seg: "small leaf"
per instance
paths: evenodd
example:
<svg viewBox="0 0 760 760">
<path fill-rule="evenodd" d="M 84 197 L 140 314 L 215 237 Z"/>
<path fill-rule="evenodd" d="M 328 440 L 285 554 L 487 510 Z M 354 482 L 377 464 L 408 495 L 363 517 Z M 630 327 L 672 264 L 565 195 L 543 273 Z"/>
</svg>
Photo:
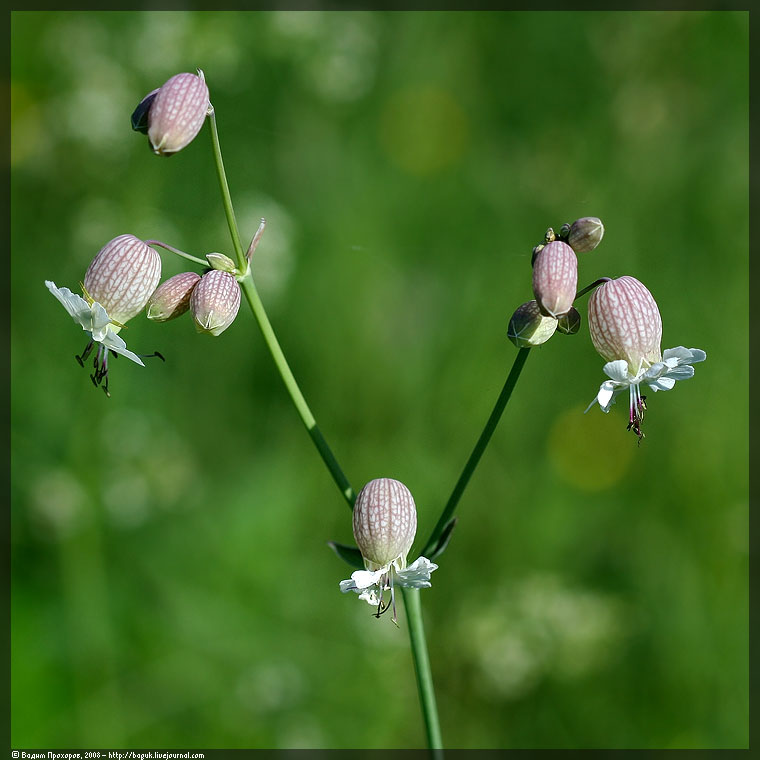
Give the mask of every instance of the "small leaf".
<svg viewBox="0 0 760 760">
<path fill-rule="evenodd" d="M 361 553 L 357 547 L 346 545 L 331 541 L 327 542 L 327 545 L 335 552 L 337 556 L 344 560 L 349 565 L 358 569 L 364 569 L 364 562 Z"/>
<path fill-rule="evenodd" d="M 435 546 L 430 555 L 429 559 L 433 560 L 445 551 L 450 540 L 452 532 L 459 518 L 455 517 L 445 526 Z"/>
</svg>

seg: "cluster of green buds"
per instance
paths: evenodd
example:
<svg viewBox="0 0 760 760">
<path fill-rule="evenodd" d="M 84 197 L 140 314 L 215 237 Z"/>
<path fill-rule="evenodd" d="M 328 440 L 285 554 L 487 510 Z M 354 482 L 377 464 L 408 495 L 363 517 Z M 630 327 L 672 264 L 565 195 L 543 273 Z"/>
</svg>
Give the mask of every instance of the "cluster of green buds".
<svg viewBox="0 0 760 760">
<path fill-rule="evenodd" d="M 132 235 L 120 235 L 107 243 L 96 256 L 88 268 L 81 286 L 84 298 L 74 294 L 67 288 L 59 288 L 51 281 L 46 281 L 47 287 L 89 336 L 89 342 L 77 361 L 82 365 L 97 344 L 91 380 L 108 394 L 108 356 L 124 355 L 142 367 L 145 356 L 129 351 L 119 333 L 129 321 L 144 309 L 151 322 L 167 322 L 190 310 L 198 332 L 218 336 L 228 328 L 237 316 L 241 299 L 239 280 L 247 274 L 238 270 L 230 258 L 218 252 L 206 255 L 207 268 L 203 274 L 188 271 L 175 275 L 159 285 L 161 274 L 161 257 L 151 246 L 158 246 L 203 264 L 204 262 L 159 241 L 144 241 Z M 132 129 L 147 135 L 153 152 L 162 156 L 172 155 L 189 145 L 199 132 L 207 116 L 213 112 L 203 71 L 176 74 L 141 100 L 131 117 Z M 265 226 L 263 220 L 247 253 L 246 266 Z M 151 356 L 164 357 L 156 351 Z"/>
<path fill-rule="evenodd" d="M 533 248 L 531 263 L 533 268 L 532 286 L 535 299 L 523 304 L 516 309 L 509 322 L 508 337 L 519 348 L 539 346 L 549 340 L 556 331 L 569 335 L 578 332 L 581 322 L 580 314 L 573 306 L 577 291 L 578 273 L 577 253 L 589 252 L 598 246 L 604 234 L 604 227 L 600 219 L 593 217 L 584 217 L 561 227 L 559 234 L 548 228 L 542 242 Z"/>
</svg>

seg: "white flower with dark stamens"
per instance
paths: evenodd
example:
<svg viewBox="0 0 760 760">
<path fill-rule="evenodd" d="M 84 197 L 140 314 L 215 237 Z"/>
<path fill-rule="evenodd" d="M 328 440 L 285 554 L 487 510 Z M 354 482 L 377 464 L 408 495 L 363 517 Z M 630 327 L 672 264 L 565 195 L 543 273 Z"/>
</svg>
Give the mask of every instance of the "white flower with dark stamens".
<svg viewBox="0 0 760 760">
<path fill-rule="evenodd" d="M 377 616 L 392 606 L 394 623 L 396 620 L 394 586 L 398 585 L 411 588 L 426 588 L 431 586 L 430 575 L 438 566 L 422 556 L 407 567 L 407 555 L 415 538 L 417 524 L 416 509 L 411 493 L 401 482 L 386 477 L 368 482 L 357 496 L 353 511 L 353 530 L 354 538 L 364 560 L 366 570 L 354 572 L 350 579 L 339 582 L 342 593 L 353 591 L 359 594 L 359 598 L 378 608 Z M 383 604 L 383 594 L 390 589 L 391 601 Z"/>
<path fill-rule="evenodd" d="M 91 337 L 81 356 L 75 356 L 82 367 L 94 347 L 98 343 L 91 379 L 96 386 L 101 385 L 108 396 L 108 351 L 125 356 L 139 365 L 144 366 L 140 356 L 126 349 L 126 343 L 118 334 L 126 322 L 144 308 L 160 279 L 161 263 L 159 254 L 133 235 L 122 235 L 108 242 L 95 257 L 88 268 L 82 287 L 85 299 L 66 288 L 58 288 L 52 281 L 45 281 L 46 285 L 75 321 Z"/>
<path fill-rule="evenodd" d="M 539 309 L 543 315 L 558 319 L 567 313 L 571 307 L 576 295 L 577 281 L 577 258 L 572 248 L 562 241 L 555 240 L 548 243 L 537 253 L 533 265 L 533 289 Z"/>
<path fill-rule="evenodd" d="M 656 302 L 646 287 L 633 277 L 625 276 L 604 283 L 591 295 L 588 308 L 589 329 L 592 341 L 599 354 L 608 361 L 603 370 L 610 379 L 602 383 L 596 398 L 585 411 L 597 403 L 607 413 L 618 395 L 627 390 L 629 394 L 629 430 L 633 429 L 640 441 L 644 435 L 640 428 L 646 410 L 645 397 L 641 395 L 640 387 L 643 383 L 655 391 L 672 389 L 676 381 L 690 378 L 695 374 L 692 365 L 706 359 L 706 353 L 700 349 L 679 347 L 668 349 L 661 353 L 662 322 Z"/>
<path fill-rule="evenodd" d="M 239 310 L 241 297 L 239 284 L 232 274 L 219 270 L 211 270 L 202 276 L 199 282 L 194 286 L 190 298 L 190 306 L 198 332 L 206 333 L 217 337 L 232 324 Z"/>
<path fill-rule="evenodd" d="M 171 155 L 185 147 L 197 136 L 209 111 L 209 91 L 202 71 L 198 69 L 198 75 L 187 73 L 181 73 L 172 77 L 152 96 L 147 117 L 148 135 L 153 151 L 159 155 Z M 143 116 L 138 113 L 138 124 Z M 151 97 L 149 94 L 143 102 Z"/>
</svg>

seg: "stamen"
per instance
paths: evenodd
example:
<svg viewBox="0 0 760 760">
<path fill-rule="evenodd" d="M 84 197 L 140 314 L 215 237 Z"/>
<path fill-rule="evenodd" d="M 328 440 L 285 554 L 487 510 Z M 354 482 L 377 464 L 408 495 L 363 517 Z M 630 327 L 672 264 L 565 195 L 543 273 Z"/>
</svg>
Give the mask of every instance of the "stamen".
<svg viewBox="0 0 760 760">
<path fill-rule="evenodd" d="M 78 362 L 80 366 L 84 367 L 84 363 L 92 350 L 94 343 L 95 342 L 91 339 L 88 343 L 81 356 L 77 355 L 75 357 Z"/>
</svg>

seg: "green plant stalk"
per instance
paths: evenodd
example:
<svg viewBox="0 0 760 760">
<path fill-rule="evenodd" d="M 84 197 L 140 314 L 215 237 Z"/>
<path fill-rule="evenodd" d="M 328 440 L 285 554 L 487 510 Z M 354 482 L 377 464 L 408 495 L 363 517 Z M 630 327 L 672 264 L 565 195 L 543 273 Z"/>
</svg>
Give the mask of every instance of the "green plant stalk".
<svg viewBox="0 0 760 760">
<path fill-rule="evenodd" d="M 208 118 L 215 162 L 221 191 L 222 199 L 239 271 L 243 272 L 247 271 L 247 260 L 242 246 L 233 208 L 232 201 L 222 157 L 214 110 L 211 106 L 211 111 Z"/>
<path fill-rule="evenodd" d="M 254 284 L 247 260 L 243 253 L 225 173 L 213 111 L 210 118 L 213 149 L 225 212 L 241 272 L 247 272 L 238 281 L 257 322 L 277 368 L 300 417 L 326 466 L 349 506 L 352 510 L 356 495 L 318 427 L 283 353 Z M 425 636 L 422 621 L 419 593 L 417 589 L 403 589 L 408 622 L 412 655 L 428 742 L 436 760 L 442 757 L 440 729 Z"/>
<path fill-rule="evenodd" d="M 240 282 L 240 286 L 258 324 L 271 355 L 295 407 L 323 461 L 348 504 L 352 509 L 356 495 L 319 428 L 289 366 L 271 325 L 249 272 Z"/>
<path fill-rule="evenodd" d="M 420 702 L 428 745 L 437 760 L 443 757 L 442 749 L 443 747 L 434 689 L 422 618 L 419 589 L 401 587 L 404 601 Z"/>
<path fill-rule="evenodd" d="M 510 398 L 527 358 L 530 348 L 520 348 L 503 388 L 480 436 L 459 478 L 441 515 L 422 551 L 422 556 L 427 556 L 435 547 L 439 537 L 452 516 L 464 491 L 470 480 L 496 428 L 504 410 Z"/>
<path fill-rule="evenodd" d="M 350 507 L 352 509 L 356 495 L 320 430 L 287 362 L 254 284 L 245 254 L 242 248 L 223 162 L 215 118 L 213 111 L 209 118 L 213 150 L 223 202 L 224 209 L 238 261 L 239 270 L 246 273 L 239 281 L 241 289 L 252 311 L 274 361 L 288 392 L 301 419 L 333 479 Z"/>
</svg>

